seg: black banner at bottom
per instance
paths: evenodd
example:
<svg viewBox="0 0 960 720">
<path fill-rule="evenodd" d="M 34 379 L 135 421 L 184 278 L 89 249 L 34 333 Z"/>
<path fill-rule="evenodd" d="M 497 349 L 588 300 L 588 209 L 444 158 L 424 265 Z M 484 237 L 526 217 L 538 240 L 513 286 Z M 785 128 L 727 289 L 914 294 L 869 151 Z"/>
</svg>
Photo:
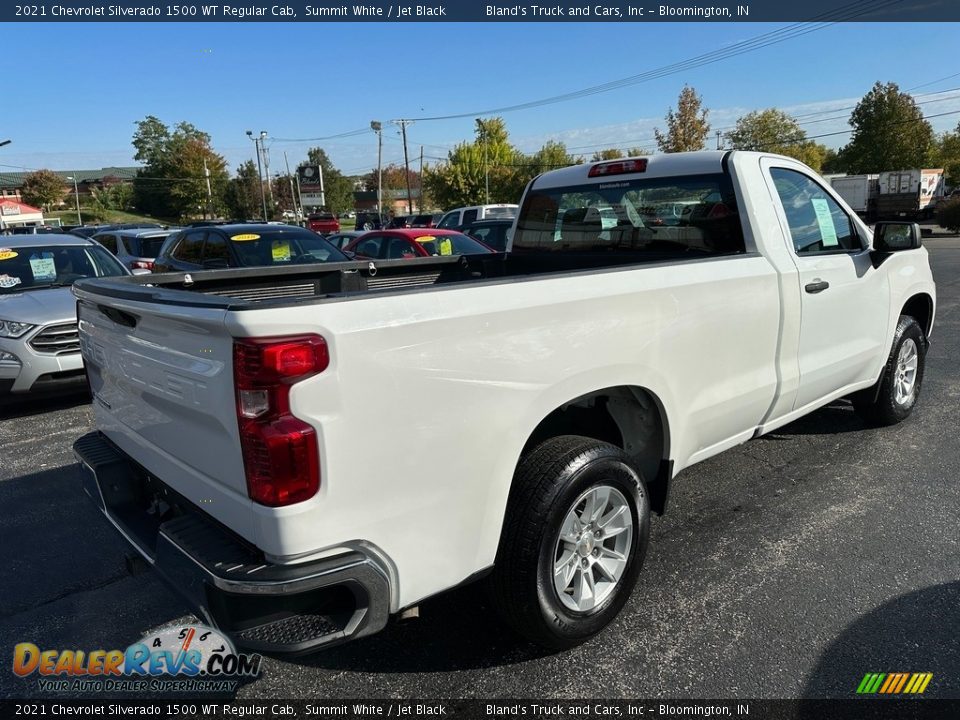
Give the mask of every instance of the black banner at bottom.
<svg viewBox="0 0 960 720">
<path fill-rule="evenodd" d="M 219 701 L 211 699 L 188 700 L 4 700 L 0 701 L 0 718 L 84 717 L 229 718 L 267 717 L 272 718 L 364 719 L 371 718 L 454 718 L 461 720 L 496 718 L 523 718 L 527 720 L 567 720 L 581 718 L 593 720 L 627 719 L 672 720 L 687 718 L 706 718 L 828 720 L 955 720 L 960 717 L 960 700 L 921 698 L 902 700 L 871 698 L 844 700 L 659 700 L 651 699 L 625 700 L 398 700 L 251 700 Z"/>
</svg>

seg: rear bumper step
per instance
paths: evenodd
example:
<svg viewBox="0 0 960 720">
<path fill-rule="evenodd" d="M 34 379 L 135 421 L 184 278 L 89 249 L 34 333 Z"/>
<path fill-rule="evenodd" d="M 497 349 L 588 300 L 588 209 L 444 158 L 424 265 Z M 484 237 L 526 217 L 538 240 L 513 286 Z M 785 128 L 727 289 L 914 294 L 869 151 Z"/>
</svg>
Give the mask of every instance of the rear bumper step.
<svg viewBox="0 0 960 720">
<path fill-rule="evenodd" d="M 72 447 L 81 469 L 83 488 L 120 533 L 198 613 L 203 620 L 230 635 L 238 645 L 253 650 L 277 653 L 305 653 L 376 632 L 383 628 L 388 620 L 390 591 L 387 573 L 370 557 L 358 551 L 349 551 L 330 558 L 296 565 L 278 565 L 267 562 L 264 555 L 138 465 L 97 431 L 79 438 Z"/>
</svg>

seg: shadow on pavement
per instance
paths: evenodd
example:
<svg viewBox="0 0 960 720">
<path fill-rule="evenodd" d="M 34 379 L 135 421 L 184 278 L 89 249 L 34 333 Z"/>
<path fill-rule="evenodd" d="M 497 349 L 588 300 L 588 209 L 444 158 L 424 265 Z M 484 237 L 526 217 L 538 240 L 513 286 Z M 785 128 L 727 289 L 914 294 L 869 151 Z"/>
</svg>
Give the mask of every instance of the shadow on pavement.
<svg viewBox="0 0 960 720">
<path fill-rule="evenodd" d="M 19 418 L 67 409 L 89 403 L 91 397 L 85 385 L 79 385 L 76 389 L 61 391 L 55 394 L 33 394 L 27 395 L 15 394 L 0 395 L 0 420 Z"/>
<path fill-rule="evenodd" d="M 832 403 L 783 427 L 776 430 L 761 438 L 776 439 L 780 436 L 821 435 L 831 435 L 852 432 L 862 432 L 869 427 L 857 415 L 849 401 L 841 400 Z"/>
<path fill-rule="evenodd" d="M 310 656 L 287 660 L 302 666 L 379 673 L 407 673 L 451 671 L 510 665 L 546 656 L 549 652 L 524 640 L 510 631 L 500 620 L 485 599 L 481 581 L 420 603 L 420 618 L 395 621 L 378 634 Z"/>
<path fill-rule="evenodd" d="M 933 677 L 923 695 L 924 699 L 960 698 L 960 582 L 951 582 L 926 588 L 897 597 L 867 613 L 847 628 L 823 654 L 807 682 L 802 696 L 808 698 L 857 698 L 856 689 L 866 673 L 932 673 Z"/>
</svg>

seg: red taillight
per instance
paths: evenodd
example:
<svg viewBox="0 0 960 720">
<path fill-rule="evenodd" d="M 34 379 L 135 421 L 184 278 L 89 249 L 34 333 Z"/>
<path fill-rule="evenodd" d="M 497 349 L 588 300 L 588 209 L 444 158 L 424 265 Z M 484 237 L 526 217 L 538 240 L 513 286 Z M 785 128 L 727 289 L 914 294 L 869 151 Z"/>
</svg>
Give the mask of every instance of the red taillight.
<svg viewBox="0 0 960 720">
<path fill-rule="evenodd" d="M 645 157 L 640 159 L 621 160 L 596 164 L 592 166 L 588 172 L 588 177 L 599 177 L 622 174 L 645 172 L 648 161 Z"/>
<path fill-rule="evenodd" d="M 154 261 L 148 261 L 138 260 L 132 262 L 132 269 L 142 269 L 153 270 L 154 266 Z"/>
<path fill-rule="evenodd" d="M 277 507 L 297 503 L 314 496 L 319 488 L 320 478 L 317 437 L 312 426 L 290 414 L 289 390 L 293 384 L 323 371 L 329 364 L 328 348 L 323 338 L 316 334 L 267 338 L 237 339 L 234 343 L 234 375 L 236 391 L 238 423 L 249 497 L 260 504 Z"/>
</svg>

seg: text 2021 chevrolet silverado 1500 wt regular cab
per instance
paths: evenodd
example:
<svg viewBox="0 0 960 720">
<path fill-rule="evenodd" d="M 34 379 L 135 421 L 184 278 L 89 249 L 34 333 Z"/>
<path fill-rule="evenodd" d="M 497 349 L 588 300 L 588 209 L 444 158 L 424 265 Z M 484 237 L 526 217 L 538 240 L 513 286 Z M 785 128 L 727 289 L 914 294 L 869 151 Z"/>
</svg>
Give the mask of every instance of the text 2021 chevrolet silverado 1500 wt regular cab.
<svg viewBox="0 0 960 720">
<path fill-rule="evenodd" d="M 75 443 L 87 491 L 124 536 L 212 622 L 248 648 L 300 652 L 376 631 L 394 614 L 434 594 L 485 575 L 495 605 L 516 629 L 548 647 L 569 647 L 599 631 L 626 603 L 647 549 L 649 513 L 664 511 L 670 480 L 681 470 L 846 395 L 875 424 L 892 424 L 908 416 L 919 395 L 936 291 L 915 224 L 880 224 L 873 235 L 814 172 L 788 158 L 748 152 L 706 152 L 588 164 L 547 173 L 533 180 L 524 194 L 509 253 L 135 277 L 78 283 L 80 333 L 99 430 Z"/>
</svg>

